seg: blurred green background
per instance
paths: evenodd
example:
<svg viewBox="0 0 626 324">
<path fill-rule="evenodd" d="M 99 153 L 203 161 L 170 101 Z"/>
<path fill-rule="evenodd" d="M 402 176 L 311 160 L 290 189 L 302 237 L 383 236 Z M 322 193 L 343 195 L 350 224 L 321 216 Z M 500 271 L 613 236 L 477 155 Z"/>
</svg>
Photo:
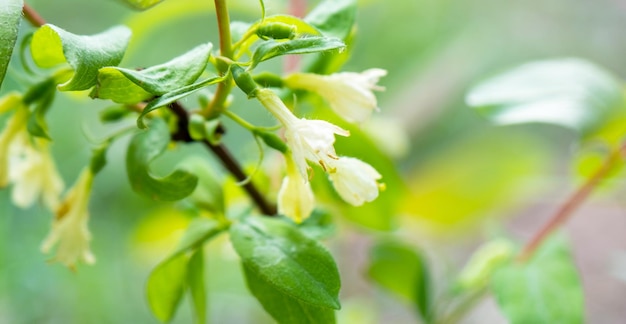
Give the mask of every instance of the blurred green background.
<svg viewBox="0 0 626 324">
<path fill-rule="evenodd" d="M 399 198 L 396 215 L 367 214 L 368 206 L 350 210 L 346 218 L 335 217 L 337 228 L 335 236 L 327 242 L 341 269 L 343 310 L 338 313 L 341 323 L 409 323 L 418 321 L 411 310 L 370 285 L 363 276 L 369 246 L 374 238 L 394 235 L 423 249 L 434 263 L 436 279 L 442 281 L 461 265 L 477 243 L 507 228 L 523 239 L 531 235 L 576 183 L 572 142 L 576 135 L 556 127 L 529 125 L 500 128 L 487 124 L 464 105 L 463 96 L 469 87 L 488 76 L 530 60 L 563 57 L 582 57 L 605 67 L 619 76 L 626 75 L 625 55 L 626 3 L 619 0 L 549 0 L 504 1 L 488 0 L 362 0 L 358 16 L 358 32 L 350 60 L 343 70 L 358 71 L 374 67 L 387 69 L 390 74 L 380 82 L 388 89 L 379 95 L 380 113 L 361 129 L 380 150 L 390 154 L 410 195 Z M 38 247 L 48 231 L 51 215 L 40 206 L 21 211 L 9 203 L 10 190 L 0 190 L 0 323 L 155 323 L 144 299 L 144 283 L 151 268 L 166 255 L 190 219 L 169 204 L 156 204 L 133 193 L 127 182 L 124 167 L 125 139 L 112 147 L 107 168 L 96 178 L 90 224 L 97 263 L 94 267 L 80 266 L 75 274 L 58 264 L 47 264 Z M 211 0 L 169 0 L 147 12 L 136 12 L 114 0 L 28 0 L 49 22 L 75 33 L 92 35 L 116 24 L 128 24 L 135 32 L 122 67 L 147 66 L 163 62 L 205 41 L 217 42 Z M 588 322 L 619 323 L 626 315 L 620 302 L 626 299 L 626 285 L 615 276 L 613 264 L 626 264 L 622 251 L 626 249 L 624 207 L 613 190 L 586 206 L 568 227 L 574 242 L 575 259 L 584 276 Z M 97 113 L 109 103 L 87 99 L 85 95 L 60 94 L 48 117 L 58 166 L 68 188 L 91 154 L 84 132 L 99 138 L 112 130 L 99 124 Z M 235 253 L 223 237 L 208 248 L 207 277 L 211 323 L 257 323 L 272 322 L 246 290 Z M 226 142 L 241 160 L 254 165 L 258 150 L 249 136 L 229 124 Z M 231 1 L 233 20 L 253 21 L 259 18 L 258 1 Z M 504 322 L 488 299 L 464 321 L 468 323 Z M 237 96 L 235 108 L 249 119 L 268 117 L 259 107 Z M 15 59 L 0 94 L 22 87 L 19 65 Z M 268 14 L 285 13 L 286 1 L 267 0 Z M 173 322 L 190 323 L 191 311 L 185 303 Z M 346 220 L 361 217 L 374 228 L 392 227 L 392 233 L 373 229 Z M 178 152 L 212 158 L 196 147 L 178 147 Z M 339 143 L 346 151 L 367 154 L 357 143 Z M 176 162 L 176 154 L 171 154 L 157 163 L 166 166 Z M 22 36 L 32 29 L 24 23 Z"/>
</svg>

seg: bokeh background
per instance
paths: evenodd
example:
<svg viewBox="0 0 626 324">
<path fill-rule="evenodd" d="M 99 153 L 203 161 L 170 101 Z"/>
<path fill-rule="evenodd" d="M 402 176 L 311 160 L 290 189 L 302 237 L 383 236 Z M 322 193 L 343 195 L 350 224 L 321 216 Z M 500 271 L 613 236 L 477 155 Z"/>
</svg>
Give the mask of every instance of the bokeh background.
<svg viewBox="0 0 626 324">
<path fill-rule="evenodd" d="M 385 214 L 371 205 L 343 212 L 345 217 L 335 217 L 335 235 L 326 241 L 341 268 L 343 309 L 339 313 L 340 323 L 417 323 L 412 309 L 369 283 L 364 275 L 369 247 L 376 239 L 394 236 L 426 252 L 439 287 L 457 271 L 479 243 L 505 232 L 522 241 L 538 229 L 580 180 L 574 133 L 556 127 L 541 125 L 494 127 L 466 107 L 463 98 L 470 86 L 505 69 L 532 60 L 577 56 L 594 62 L 621 76 L 626 76 L 626 37 L 626 2 L 618 0 L 549 0 L 504 1 L 488 0 L 360 0 L 358 31 L 350 60 L 343 70 L 358 71 L 373 67 L 386 68 L 390 74 L 380 82 L 388 89 L 379 95 L 380 113 L 361 129 L 371 143 L 338 142 L 339 146 L 366 160 L 368 143 L 389 155 L 408 194 Z M 145 280 L 151 268 L 169 252 L 190 220 L 179 204 L 157 204 L 133 193 L 125 178 L 124 161 L 126 138 L 112 147 L 107 168 L 97 177 L 91 204 L 91 227 L 96 266 L 79 266 L 75 273 L 58 264 L 48 264 L 38 248 L 49 227 L 51 214 L 39 206 L 24 211 L 10 205 L 10 190 L 0 190 L 0 323 L 155 323 L 144 297 Z M 122 67 L 147 66 L 164 62 L 203 42 L 217 40 L 211 0 L 169 0 L 147 12 L 135 12 L 117 0 L 33 0 L 28 2 L 49 22 L 75 33 L 92 34 L 116 24 L 128 24 L 135 32 Z M 626 315 L 626 237 L 626 214 L 623 183 L 615 179 L 581 208 L 566 228 L 572 242 L 576 264 L 581 271 L 586 297 L 586 316 L 589 323 L 622 323 Z M 68 187 L 91 154 L 85 134 L 100 138 L 112 130 L 98 123 L 98 112 L 110 104 L 85 98 L 85 94 L 60 94 L 48 117 L 56 162 Z M 235 253 L 223 236 L 207 248 L 207 279 L 211 323 L 272 323 L 246 289 Z M 230 124 L 226 142 L 241 160 L 253 166 L 258 152 L 250 136 Z M 489 297 L 465 318 L 463 323 L 505 323 Z M 232 0 L 232 20 L 256 20 L 259 16 L 258 1 Z M 178 161 L 178 155 L 198 154 L 214 164 L 216 172 L 224 173 L 208 154 L 194 147 L 180 147 L 156 163 L 165 169 Z M 268 120 L 260 108 L 237 96 L 235 109 L 250 120 Z M 23 89 L 19 65 L 13 62 L 0 95 L 14 89 Z M 266 0 L 268 14 L 285 13 L 286 1 Z M 184 303 L 173 322 L 190 323 L 191 309 Z M 23 24 L 23 35 L 33 29 Z"/>
</svg>

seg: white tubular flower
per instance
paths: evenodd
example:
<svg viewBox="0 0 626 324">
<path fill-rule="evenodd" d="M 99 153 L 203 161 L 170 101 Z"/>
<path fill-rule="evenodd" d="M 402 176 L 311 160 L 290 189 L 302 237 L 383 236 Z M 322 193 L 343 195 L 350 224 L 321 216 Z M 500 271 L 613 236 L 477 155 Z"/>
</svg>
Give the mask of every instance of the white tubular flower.
<svg viewBox="0 0 626 324">
<path fill-rule="evenodd" d="M 16 113 L 9 119 L 4 129 L 0 135 L 0 188 L 6 187 L 9 183 L 9 171 L 10 151 L 12 144 L 17 136 L 24 131 L 28 116 L 28 110 L 24 108 L 22 109 L 18 109 Z"/>
<path fill-rule="evenodd" d="M 299 73 L 293 74 L 285 78 L 284 82 L 287 87 L 306 90 L 316 92 L 326 100 L 330 106 L 340 117 L 349 122 L 360 123 L 366 121 L 374 110 L 378 110 L 377 101 L 373 91 L 381 91 L 385 88 L 377 85 L 380 78 L 386 75 L 388 71 L 381 69 L 370 69 L 359 73 L 349 72 L 337 73 L 329 75 L 322 75 L 307 73 Z"/>
<path fill-rule="evenodd" d="M 12 192 L 12 199 L 15 205 L 22 208 L 26 208 L 32 205 L 40 195 L 44 203 L 49 210 L 57 210 L 59 203 L 59 198 L 64 186 L 63 182 L 57 170 L 49 150 L 48 141 L 40 139 L 34 139 L 34 147 L 29 138 L 28 134 L 25 130 L 11 145 L 11 155 L 9 171 L 9 179 L 13 185 Z"/>
<path fill-rule="evenodd" d="M 332 182 L 336 190 L 342 198 L 344 200 L 354 206 L 359 206 L 367 202 L 372 201 L 378 197 L 379 191 L 379 185 L 377 181 L 382 177 L 372 166 L 358 159 L 349 157 L 341 157 L 336 160 L 327 162 L 329 168 L 327 171 Z"/>
<path fill-rule="evenodd" d="M 287 216 L 297 223 L 301 223 L 305 219 L 309 217 L 314 207 L 314 197 L 309 182 L 301 175 L 292 159 L 291 154 L 286 154 L 287 166 L 287 174 L 283 180 L 277 199 L 278 207 L 278 213 Z"/>
<path fill-rule="evenodd" d="M 89 196 L 90 196 L 93 179 L 93 174 L 88 167 L 82 172 L 73 188 L 71 189 L 58 209 L 49 234 L 42 244 L 41 249 L 43 253 L 48 253 L 54 245 L 57 245 L 56 254 L 52 260 L 63 264 L 73 269 L 77 261 L 81 260 L 87 264 L 91 264 L 95 263 L 95 258 L 90 249 L 89 243 L 92 238 L 87 226 L 89 216 L 88 211 Z"/>
<path fill-rule="evenodd" d="M 257 99 L 284 125 L 287 144 L 292 152 L 293 159 L 302 176 L 306 179 L 307 171 L 306 159 L 319 163 L 324 160 L 336 156 L 334 148 L 335 134 L 343 136 L 349 136 L 349 132 L 337 126 L 325 121 L 315 120 L 299 119 L 289 110 L 275 93 L 267 89 L 259 89 L 256 94 Z"/>
</svg>

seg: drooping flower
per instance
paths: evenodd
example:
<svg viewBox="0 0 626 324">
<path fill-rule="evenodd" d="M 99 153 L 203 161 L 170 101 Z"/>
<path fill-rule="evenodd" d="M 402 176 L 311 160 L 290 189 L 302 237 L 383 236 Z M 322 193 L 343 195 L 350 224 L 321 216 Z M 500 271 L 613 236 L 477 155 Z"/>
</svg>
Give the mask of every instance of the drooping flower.
<svg viewBox="0 0 626 324">
<path fill-rule="evenodd" d="M 10 152 L 9 179 L 13 185 L 12 192 L 12 200 L 15 205 L 22 208 L 26 208 L 30 206 L 41 196 L 44 203 L 49 210 L 57 210 L 59 203 L 59 198 L 64 186 L 63 182 L 57 170 L 53 159 L 49 149 L 49 141 L 42 139 L 30 139 L 28 133 L 24 130 L 14 141 L 11 146 Z"/>
<path fill-rule="evenodd" d="M 92 238 L 87 226 L 89 217 L 88 210 L 89 199 L 94 175 L 90 169 L 86 168 L 81 174 L 72 189 L 71 189 L 58 209 L 49 234 L 43 242 L 41 248 L 42 252 L 47 253 L 56 245 L 56 253 L 52 260 L 63 264 L 73 269 L 77 261 L 81 260 L 87 264 L 91 264 L 95 263 L 95 258 L 90 249 L 89 243 Z"/>
<path fill-rule="evenodd" d="M 293 159 L 298 169 L 304 178 L 306 178 L 307 170 L 306 159 L 318 163 L 330 157 L 336 156 L 334 145 L 335 138 L 334 135 L 349 136 L 349 132 L 337 126 L 325 121 L 319 120 L 310 120 L 297 118 L 285 105 L 279 97 L 273 92 L 267 89 L 259 89 L 256 94 L 257 99 L 284 125 L 287 144 L 292 152 Z"/>
<path fill-rule="evenodd" d="M 373 111 L 378 109 L 376 97 L 372 91 L 381 91 L 385 88 L 377 85 L 380 78 L 386 75 L 388 71 L 381 69 L 369 69 L 360 73 L 348 72 L 337 73 L 329 75 L 321 75 L 309 73 L 295 73 L 285 78 L 284 82 L 287 87 L 295 89 L 301 89 L 316 92 L 325 99 L 333 110 L 341 117 L 349 122 L 361 123 L 367 120 Z"/>
<path fill-rule="evenodd" d="M 286 216 L 298 223 L 309 217 L 314 207 L 314 197 L 309 183 L 298 170 L 290 154 L 286 154 L 287 174 L 283 180 L 277 199 L 278 207 L 278 213 Z"/>
<path fill-rule="evenodd" d="M 9 183 L 10 152 L 12 144 L 18 135 L 26 130 L 25 126 L 28 118 L 28 111 L 25 107 L 22 109 L 18 109 L 12 117 L 8 120 L 6 125 L 0 136 L 0 188 L 6 187 Z"/>
<path fill-rule="evenodd" d="M 359 206 L 367 202 L 372 201 L 378 197 L 379 191 L 379 183 L 377 182 L 382 176 L 370 165 L 358 159 L 349 157 L 340 157 L 333 161 L 328 160 L 328 174 L 336 190 L 345 201 L 355 206 Z"/>
</svg>

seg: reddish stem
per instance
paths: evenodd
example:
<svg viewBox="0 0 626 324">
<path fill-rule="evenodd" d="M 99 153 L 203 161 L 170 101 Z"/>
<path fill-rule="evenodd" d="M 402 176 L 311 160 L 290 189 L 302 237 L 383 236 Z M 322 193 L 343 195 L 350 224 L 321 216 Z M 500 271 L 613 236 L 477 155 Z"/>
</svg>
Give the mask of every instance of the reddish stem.
<svg viewBox="0 0 626 324">
<path fill-rule="evenodd" d="M 40 27 L 46 24 L 46 21 L 31 7 L 28 4 L 24 3 L 23 9 L 23 13 L 25 18 L 32 26 L 36 27 Z"/>
<path fill-rule="evenodd" d="M 560 227 L 589 196 L 597 186 L 609 173 L 616 163 L 620 162 L 626 154 L 626 143 L 610 154 L 599 169 L 580 187 L 560 207 L 553 216 L 535 235 L 526 245 L 518 257 L 518 261 L 527 261 L 550 234 Z"/>
</svg>

